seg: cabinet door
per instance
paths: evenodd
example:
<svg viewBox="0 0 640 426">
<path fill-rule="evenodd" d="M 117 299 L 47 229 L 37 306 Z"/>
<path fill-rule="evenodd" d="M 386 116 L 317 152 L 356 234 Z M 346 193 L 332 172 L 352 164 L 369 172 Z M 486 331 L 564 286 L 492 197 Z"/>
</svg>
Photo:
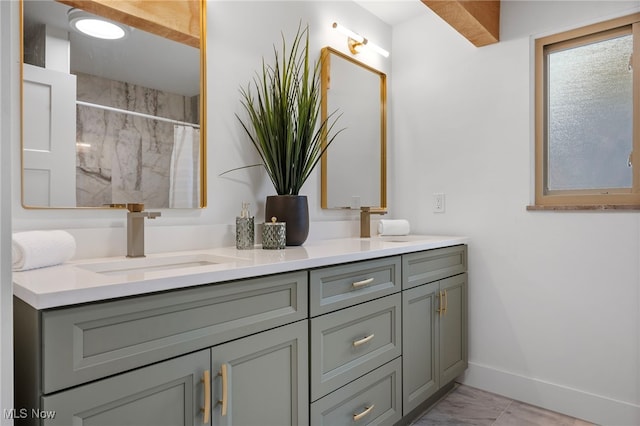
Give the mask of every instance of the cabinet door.
<svg viewBox="0 0 640 426">
<path fill-rule="evenodd" d="M 213 394 L 214 407 L 213 425 L 271 426 L 308 425 L 309 408 L 308 383 L 308 321 L 305 320 L 234 341 L 212 348 L 212 370 L 218 374 L 214 379 Z"/>
<path fill-rule="evenodd" d="M 42 421 L 43 425 L 50 426 L 59 425 L 64 426 L 75 425 L 107 426 L 120 425 L 151 426 L 210 425 L 210 418 L 206 423 L 201 410 L 205 405 L 205 385 L 202 380 L 210 365 L 210 350 L 204 350 L 136 370 L 42 398 L 42 413 L 55 413 L 55 417 Z"/>
<path fill-rule="evenodd" d="M 467 274 L 465 273 L 440 281 L 440 288 L 444 296 L 444 312 L 439 318 L 440 324 L 439 347 L 440 383 L 445 384 L 462 374 L 468 365 L 467 342 Z"/>
<path fill-rule="evenodd" d="M 438 318 L 439 296 L 440 283 L 436 282 L 410 289 L 403 292 L 402 299 L 403 308 L 402 312 L 403 324 L 402 340 L 403 350 L 403 414 L 406 415 L 438 390 L 439 383 L 439 375 L 437 367 L 438 355 L 437 344 L 439 340 Z"/>
</svg>

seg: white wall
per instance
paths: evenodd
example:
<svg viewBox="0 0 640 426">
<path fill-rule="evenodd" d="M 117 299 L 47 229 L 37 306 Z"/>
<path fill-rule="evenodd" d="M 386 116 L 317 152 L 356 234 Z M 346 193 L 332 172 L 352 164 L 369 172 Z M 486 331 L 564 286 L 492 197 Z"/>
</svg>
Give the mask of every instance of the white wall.
<svg viewBox="0 0 640 426">
<path fill-rule="evenodd" d="M 346 38 L 331 28 L 331 23 L 336 20 L 353 29 L 369 36 L 383 46 L 391 47 L 391 28 L 353 2 L 339 1 L 210 1 L 207 6 L 207 54 L 208 104 L 207 116 L 208 208 L 200 210 L 162 210 L 162 216 L 154 221 L 147 221 L 146 248 L 149 253 L 234 245 L 233 224 L 243 201 L 249 201 L 258 223 L 263 221 L 265 197 L 276 193 L 262 168 L 246 169 L 219 176 L 223 172 L 235 167 L 258 163 L 258 158 L 234 114 L 242 112 L 239 88 L 247 85 L 261 66 L 261 57 L 271 60 L 274 46 L 281 47 L 281 32 L 291 41 L 300 23 L 310 26 L 312 59 L 319 58 L 320 49 L 327 45 L 348 53 Z M 13 174 L 14 230 L 62 228 L 69 230 L 79 242 L 76 258 L 124 255 L 126 250 L 125 211 L 100 210 L 25 210 L 20 205 L 20 171 L 16 167 Z M 358 231 L 357 214 L 340 211 L 325 211 L 320 208 L 320 167 L 300 192 L 309 197 L 311 225 L 309 240 L 356 235 Z M 389 73 L 391 60 L 369 52 L 360 54 L 358 59 Z M 19 143 L 14 141 L 13 161 L 19 165 Z"/>
<path fill-rule="evenodd" d="M 11 61 L 10 51 L 17 52 L 17 45 L 11 43 L 12 38 L 7 36 L 17 27 L 17 9 L 14 2 L 0 2 L 0 27 L 3 33 L 0 43 L 0 49 L 3 53 L 0 57 L 0 413 L 4 413 L 3 409 L 13 407 L 13 335 L 10 240 L 11 228 L 11 142 L 16 140 L 15 136 L 17 127 L 12 111 L 17 107 L 17 86 L 11 83 L 16 78 L 17 62 Z M 4 426 L 13 424 L 12 420 L 0 414 L 0 424 Z"/>
<path fill-rule="evenodd" d="M 636 10 L 639 2 L 543 2 L 502 0 L 501 43 L 477 49 L 431 12 L 393 28 L 392 159 L 391 204 L 400 216 L 409 218 L 416 232 L 466 234 L 471 238 L 469 254 L 469 318 L 470 368 L 464 379 L 468 384 L 602 424 L 613 425 L 640 425 L 640 292 L 640 215 L 636 212 L 529 212 L 524 208 L 532 202 L 532 113 L 531 36 L 547 34 Z M 446 193 L 446 213 L 432 213 L 432 193 Z"/>
</svg>

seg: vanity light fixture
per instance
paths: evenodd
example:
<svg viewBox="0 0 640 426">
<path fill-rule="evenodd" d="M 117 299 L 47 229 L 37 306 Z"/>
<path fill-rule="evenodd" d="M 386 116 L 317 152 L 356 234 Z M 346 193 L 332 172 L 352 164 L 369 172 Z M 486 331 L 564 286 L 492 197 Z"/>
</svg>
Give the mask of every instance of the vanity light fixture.
<svg viewBox="0 0 640 426">
<path fill-rule="evenodd" d="M 69 10 L 68 17 L 70 27 L 74 30 L 92 37 L 108 40 L 115 40 L 122 39 L 128 36 L 129 32 L 128 27 L 117 23 L 88 13 L 79 9 L 74 8 Z"/>
<path fill-rule="evenodd" d="M 389 52 L 372 42 L 366 38 L 335 22 L 333 22 L 332 27 L 348 37 L 348 43 L 349 49 L 352 54 L 356 54 L 360 52 L 360 48 L 364 46 L 373 50 L 385 58 L 389 56 Z"/>
</svg>

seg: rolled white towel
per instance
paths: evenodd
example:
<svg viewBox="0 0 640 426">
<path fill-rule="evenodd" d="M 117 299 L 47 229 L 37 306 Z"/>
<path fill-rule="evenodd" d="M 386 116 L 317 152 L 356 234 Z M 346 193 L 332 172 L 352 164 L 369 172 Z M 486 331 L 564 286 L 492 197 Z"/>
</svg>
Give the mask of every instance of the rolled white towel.
<svg viewBox="0 0 640 426">
<path fill-rule="evenodd" d="M 391 236 L 408 235 L 410 232 L 410 225 L 408 221 L 403 219 L 392 220 L 386 219 L 380 219 L 378 226 L 378 234 L 385 236 Z"/>
<path fill-rule="evenodd" d="M 51 231 L 30 231 L 14 233 L 12 240 L 12 267 L 13 271 L 22 271 L 61 264 L 74 256 L 76 248 L 76 243 L 74 237 L 66 231 L 58 230 Z"/>
</svg>

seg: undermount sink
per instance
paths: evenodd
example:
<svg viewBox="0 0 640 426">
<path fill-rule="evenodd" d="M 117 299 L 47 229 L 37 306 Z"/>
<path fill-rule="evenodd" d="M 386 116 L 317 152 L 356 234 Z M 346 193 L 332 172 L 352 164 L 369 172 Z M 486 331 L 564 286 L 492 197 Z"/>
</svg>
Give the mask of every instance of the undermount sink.
<svg viewBox="0 0 640 426">
<path fill-rule="evenodd" d="M 128 258 L 120 260 L 81 264 L 75 265 L 79 268 L 105 275 L 124 275 L 132 273 L 138 273 L 162 271 L 175 269 L 190 268 L 237 262 L 237 259 L 206 254 L 188 254 L 184 255 L 166 256 L 137 258 Z"/>
</svg>

